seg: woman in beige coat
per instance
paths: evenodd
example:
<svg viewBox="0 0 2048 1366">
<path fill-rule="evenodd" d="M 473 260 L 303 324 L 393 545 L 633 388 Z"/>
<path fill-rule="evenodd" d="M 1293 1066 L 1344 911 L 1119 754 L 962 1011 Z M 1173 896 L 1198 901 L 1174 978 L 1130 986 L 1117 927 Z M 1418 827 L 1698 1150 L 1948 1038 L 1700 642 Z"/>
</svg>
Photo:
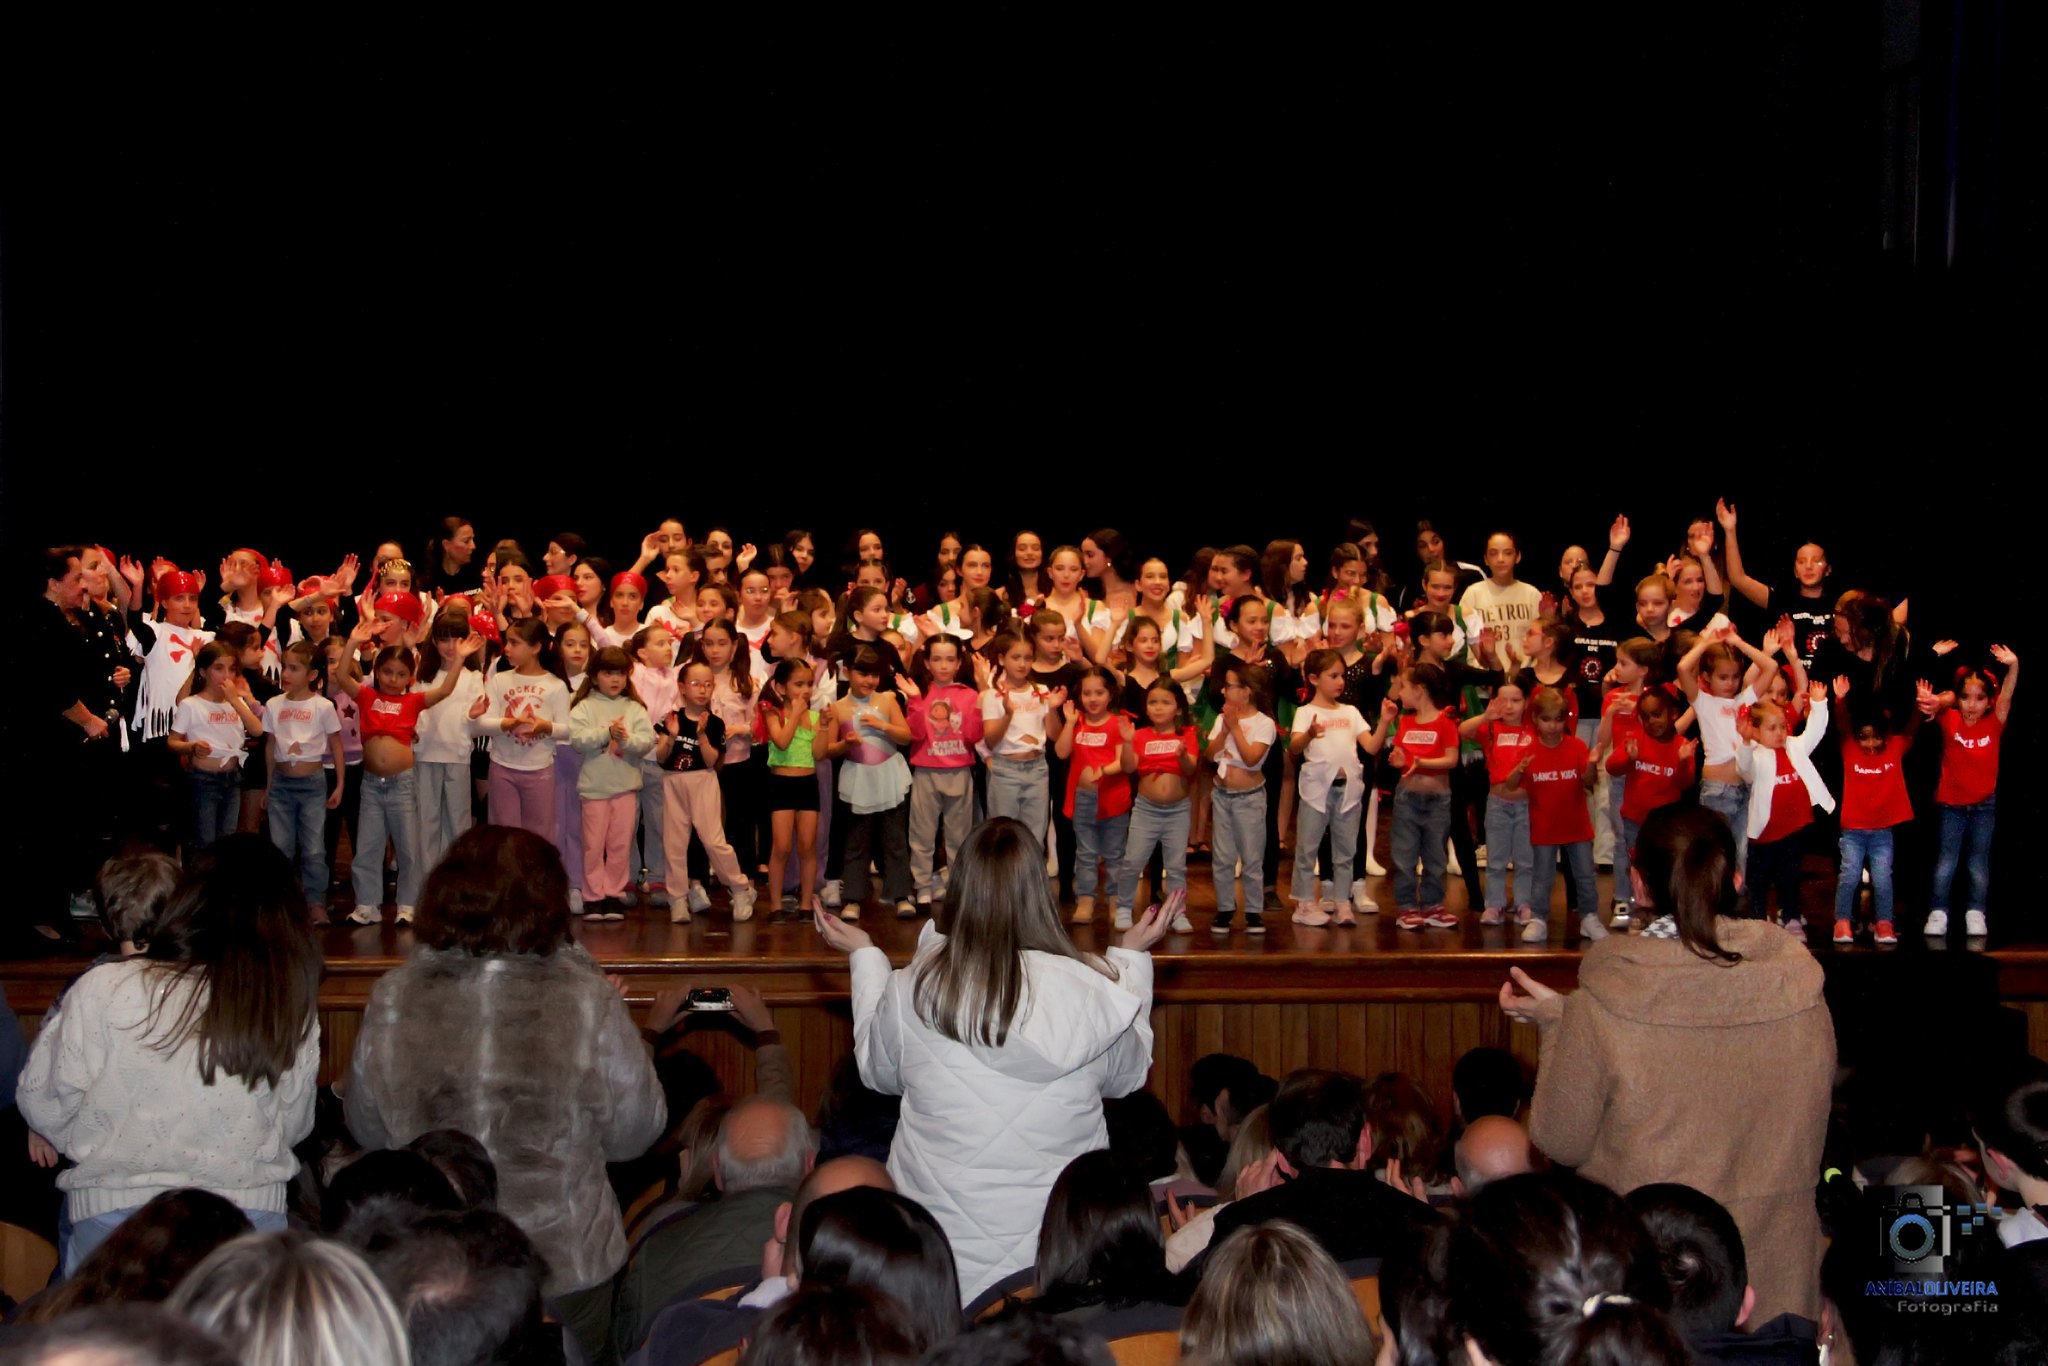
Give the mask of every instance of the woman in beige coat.
<svg viewBox="0 0 2048 1366">
<path fill-rule="evenodd" d="M 1728 919 L 1738 902 L 1734 841 L 1723 818 L 1703 808 L 1666 807 L 1643 824 L 1629 870 L 1637 905 L 1658 912 L 1647 933 L 1598 942 L 1584 955 L 1577 992 L 1562 996 L 1515 970 L 1500 994 L 1503 1011 L 1541 1031 L 1540 1064 L 1530 1120 L 1531 1138 L 1550 1158 L 1622 1193 L 1651 1182 L 1681 1182 L 1709 1195 L 1728 1208 L 1742 1234 L 1757 1300 L 1752 1323 L 1791 1311 L 1818 1320 L 1821 1231 L 1814 1202 L 1836 1058 L 1832 1023 L 1822 997 L 1823 972 L 1801 941 L 1765 921 Z"/>
</svg>

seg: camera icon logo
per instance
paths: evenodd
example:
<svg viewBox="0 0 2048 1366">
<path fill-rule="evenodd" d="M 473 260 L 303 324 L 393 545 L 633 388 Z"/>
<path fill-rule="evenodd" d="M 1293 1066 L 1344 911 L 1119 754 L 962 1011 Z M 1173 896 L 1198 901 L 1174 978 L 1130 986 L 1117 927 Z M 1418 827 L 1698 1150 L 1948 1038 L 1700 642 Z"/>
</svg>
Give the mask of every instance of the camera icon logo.
<svg viewBox="0 0 2048 1366">
<path fill-rule="evenodd" d="M 1903 1186 L 1878 1189 L 1880 1253 L 1890 1259 L 1894 1271 L 1922 1276 L 1939 1276 L 1956 1269 L 1949 1260 L 1967 1253 L 1971 1244 L 1980 1240 L 1990 1212 L 1985 1204 L 1952 1203 L 1948 1193 L 1939 1186 Z"/>
</svg>

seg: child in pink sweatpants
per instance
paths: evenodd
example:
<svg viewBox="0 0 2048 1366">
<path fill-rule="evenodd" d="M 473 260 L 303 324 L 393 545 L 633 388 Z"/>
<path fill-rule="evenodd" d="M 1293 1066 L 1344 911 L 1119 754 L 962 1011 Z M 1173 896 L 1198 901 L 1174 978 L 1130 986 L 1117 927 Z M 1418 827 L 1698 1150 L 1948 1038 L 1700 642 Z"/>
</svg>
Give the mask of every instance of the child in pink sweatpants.
<svg viewBox="0 0 2048 1366">
<path fill-rule="evenodd" d="M 716 876 L 731 892 L 734 921 L 750 920 L 757 894 L 724 834 L 723 804 L 715 773 L 723 755 L 726 728 L 710 708 L 714 677 L 709 664 L 688 665 L 680 679 L 681 706 L 653 727 L 656 737 L 653 753 L 664 772 L 663 833 L 672 923 L 689 923 L 693 911 L 708 910 L 708 898 L 689 884 L 687 855 L 693 832 L 706 851 Z"/>
</svg>

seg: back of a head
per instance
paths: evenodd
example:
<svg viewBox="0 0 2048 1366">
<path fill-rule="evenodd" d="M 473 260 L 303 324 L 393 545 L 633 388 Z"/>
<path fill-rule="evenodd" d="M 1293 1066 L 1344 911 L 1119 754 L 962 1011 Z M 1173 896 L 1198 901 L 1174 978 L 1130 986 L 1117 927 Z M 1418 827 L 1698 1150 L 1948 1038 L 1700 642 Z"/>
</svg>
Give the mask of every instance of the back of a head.
<svg viewBox="0 0 2048 1366">
<path fill-rule="evenodd" d="M 1505 1050 L 1482 1046 L 1469 1050 L 1459 1058 L 1453 1069 L 1452 1085 L 1460 1118 L 1468 1125 L 1486 1115 L 1516 1116 L 1528 1095 L 1528 1086 L 1521 1062 Z"/>
<path fill-rule="evenodd" d="M 1267 1111 L 1273 1144 L 1297 1169 L 1353 1162 L 1367 1122 L 1365 1085 L 1355 1076 L 1335 1071 L 1303 1069 L 1284 1077 Z"/>
<path fill-rule="evenodd" d="M 1650 906 L 1660 915 L 1672 916 L 1681 942 L 1699 956 L 1729 962 L 1740 961 L 1741 955 L 1720 945 L 1715 920 L 1737 913 L 1738 904 L 1736 844 L 1726 818 L 1705 807 L 1673 805 L 1657 808 L 1643 822 L 1631 855 L 1632 868 L 1640 873 Z"/>
<path fill-rule="evenodd" d="M 34 1329 L 11 1341 L 6 1359 L 18 1366 L 239 1366 L 236 1355 L 219 1337 L 175 1313 L 155 1305 L 101 1305 L 80 1310 Z"/>
<path fill-rule="evenodd" d="M 194 1188 L 182 1188 L 157 1195 L 125 1220 L 55 1290 L 37 1300 L 24 1317 L 30 1321 L 51 1321 L 63 1315 L 95 1304 L 158 1303 L 168 1298 L 182 1280 L 216 1248 L 251 1231 L 250 1221 L 240 1208 L 217 1194 Z"/>
<path fill-rule="evenodd" d="M 1039 1313 L 1013 1312 L 985 1323 L 929 1351 L 920 1360 L 920 1366 L 1115 1366 L 1115 1358 L 1105 1341 L 1067 1319 Z"/>
<path fill-rule="evenodd" d="M 1273 1142 L 1269 1119 L 1270 1107 L 1262 1104 L 1244 1116 L 1231 1143 L 1219 1173 L 1216 1185 L 1217 1194 L 1226 1199 L 1236 1199 L 1235 1186 L 1241 1173 L 1263 1160 L 1272 1149 Z"/>
<path fill-rule="evenodd" d="M 117 948 L 123 941 L 146 944 L 177 886 L 181 871 L 176 861 L 160 851 L 150 850 L 138 853 L 120 855 L 103 863 L 94 881 L 94 897 L 104 929 Z"/>
<path fill-rule="evenodd" d="M 1537 1156 L 1526 1131 L 1516 1120 L 1498 1115 L 1487 1115 L 1474 1122 L 1459 1139 L 1454 1150 L 1456 1173 L 1465 1195 L 1471 1195 L 1493 1181 L 1535 1170 Z"/>
<path fill-rule="evenodd" d="M 1714 1199 L 1691 1187 L 1672 1182 L 1638 1187 L 1625 1198 L 1653 1242 L 1670 1295 L 1672 1321 L 1689 1338 L 1732 1332 L 1738 1325 L 1748 1282 L 1747 1258 L 1740 1232 L 1728 1211 Z"/>
<path fill-rule="evenodd" d="M 446 1177 L 428 1158 L 410 1149 L 389 1149 L 367 1152 L 333 1175 L 322 1198 L 323 1228 L 331 1234 L 342 1227 L 357 1209 L 373 1201 L 396 1201 L 426 1210 L 456 1210 L 464 1204 Z"/>
<path fill-rule="evenodd" d="M 391 1296 L 406 1327 L 413 1366 L 465 1366 L 505 1359 L 509 1344 L 541 1324 L 545 1261 L 517 1225 L 501 1214 L 485 1210 L 429 1211 L 393 1204 L 367 1206 L 343 1229 L 342 1239 L 358 1249 Z"/>
<path fill-rule="evenodd" d="M 861 1286 L 894 1301 L 901 1311 L 899 1318 L 919 1351 L 960 1331 L 960 1297 L 953 1253 L 943 1231 L 922 1204 L 894 1192 L 860 1186 L 819 1198 L 805 1210 L 797 1234 L 803 1286 Z"/>
<path fill-rule="evenodd" d="M 405 1328 L 387 1292 L 359 1255 L 339 1243 L 312 1239 L 293 1232 L 253 1233 L 220 1247 L 186 1278 L 168 1304 L 222 1339 L 236 1344 L 243 1360 L 273 1366 L 405 1366 L 409 1358 Z"/>
<path fill-rule="evenodd" d="M 481 954 L 505 953 L 547 955 L 570 943 L 567 872 L 554 843 L 521 828 L 490 824 L 476 826 L 455 840 L 441 861 L 426 875 L 414 931 L 418 945 Z"/>
<path fill-rule="evenodd" d="M 406 1145 L 407 1149 L 428 1160 L 446 1179 L 463 1208 L 496 1209 L 500 1182 L 495 1164 L 481 1142 L 469 1134 L 451 1128 L 423 1132 Z"/>
<path fill-rule="evenodd" d="M 1971 1127 L 1985 1149 L 1996 1152 L 2029 1176 L 2048 1181 L 2048 1063 L 2026 1056 L 1996 1067 L 1979 1087 L 1969 1109 Z"/>
<path fill-rule="evenodd" d="M 758 1189 L 793 1190 L 802 1181 L 816 1152 L 816 1136 L 802 1112 L 784 1101 L 755 1096 L 734 1106 L 721 1122 L 717 1142 L 717 1168 L 719 1187 L 729 1194 Z"/>
<path fill-rule="evenodd" d="M 1175 1176 L 1178 1163 L 1178 1133 L 1163 1103 L 1150 1091 L 1141 1089 L 1126 1096 L 1104 1099 L 1103 1106 L 1110 1150 L 1134 1167 L 1149 1182 L 1167 1181 Z"/>
<path fill-rule="evenodd" d="M 902 1320 L 897 1303 L 871 1288 L 852 1285 L 805 1285 L 786 1298 L 764 1318 L 741 1359 L 745 1366 L 909 1366 L 918 1361 L 924 1346 Z"/>
<path fill-rule="evenodd" d="M 1443 1174 L 1446 1156 L 1444 1132 L 1433 1103 L 1410 1078 L 1400 1073 L 1382 1073 L 1369 1084 L 1366 1091 L 1366 1114 L 1374 1135 L 1373 1165 L 1377 1166 L 1393 1158 L 1402 1161 L 1404 1174 L 1434 1177 Z"/>
<path fill-rule="evenodd" d="M 1453 1336 L 1471 1336 L 1494 1362 L 1585 1363 L 1589 1366 L 1682 1366 L 1692 1358 L 1682 1336 L 1664 1311 L 1670 1297 L 1658 1264 L 1655 1246 L 1618 1194 L 1594 1183 L 1559 1172 L 1510 1177 L 1490 1184 L 1470 1200 L 1450 1236 L 1448 1278 Z"/>
<path fill-rule="evenodd" d="M 1213 1053 L 1199 1057 L 1190 1069 L 1190 1097 L 1196 1104 L 1214 1108 L 1222 1092 L 1229 1089 L 1234 1095 L 1247 1079 L 1258 1075 L 1257 1066 L 1248 1059 L 1224 1053 Z"/>
<path fill-rule="evenodd" d="M 1040 1298 L 1081 1303 L 1135 1303 L 1156 1297 L 1162 1290 L 1165 1275 L 1163 1234 L 1143 1171 L 1108 1150 L 1086 1152 L 1069 1163 L 1054 1183 L 1042 1222 L 1036 1257 L 1036 1284 Z"/>
<path fill-rule="evenodd" d="M 862 1187 L 894 1192 L 894 1183 L 882 1161 L 861 1155 L 846 1155 L 818 1162 L 797 1186 L 792 1202 L 787 1226 L 789 1237 L 785 1243 L 782 1268 L 785 1275 L 796 1272 L 800 1266 L 797 1236 L 802 1227 L 805 1213 L 815 1201 L 841 1191 Z"/>
<path fill-rule="evenodd" d="M 1274 1221 L 1237 1230 L 1208 1256 L 1200 1282 L 1181 1321 L 1181 1352 L 1212 1366 L 1272 1366 L 1300 1362 L 1369 1362 L 1373 1357 L 1372 1338 L 1364 1314 L 1338 1266 L 1315 1239 L 1295 1225 Z"/>
</svg>

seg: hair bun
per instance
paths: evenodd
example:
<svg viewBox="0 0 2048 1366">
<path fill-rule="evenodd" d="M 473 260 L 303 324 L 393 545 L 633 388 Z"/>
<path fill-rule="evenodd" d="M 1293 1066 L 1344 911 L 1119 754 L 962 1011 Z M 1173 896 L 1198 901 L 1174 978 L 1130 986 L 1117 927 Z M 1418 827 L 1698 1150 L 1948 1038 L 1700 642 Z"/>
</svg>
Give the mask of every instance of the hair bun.
<svg viewBox="0 0 2048 1366">
<path fill-rule="evenodd" d="M 1582 1305 L 1582 1317 L 1591 1318 L 1604 1306 L 1615 1305 L 1632 1305 L 1636 1301 L 1629 1295 L 1613 1292 L 1600 1292 L 1586 1298 Z"/>
</svg>

